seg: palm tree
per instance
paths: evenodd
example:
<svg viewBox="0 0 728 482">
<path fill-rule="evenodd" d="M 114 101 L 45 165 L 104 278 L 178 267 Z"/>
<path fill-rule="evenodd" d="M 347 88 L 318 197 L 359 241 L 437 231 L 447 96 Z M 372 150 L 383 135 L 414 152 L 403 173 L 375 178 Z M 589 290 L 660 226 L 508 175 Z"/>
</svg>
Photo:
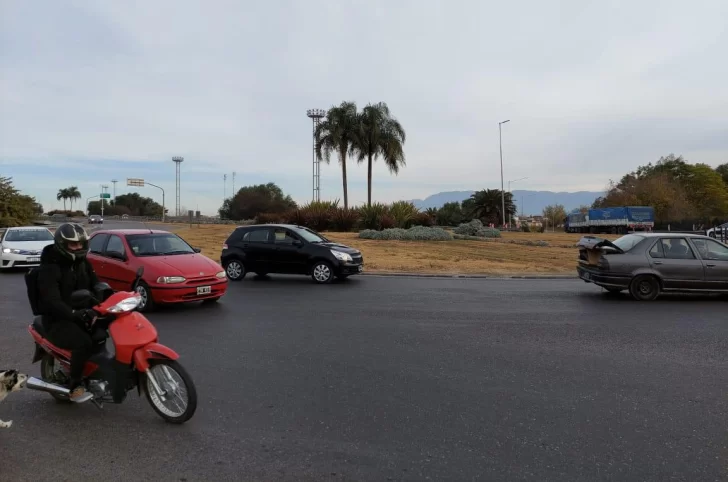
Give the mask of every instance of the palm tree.
<svg viewBox="0 0 728 482">
<path fill-rule="evenodd" d="M 333 106 L 328 110 L 326 119 L 320 122 L 315 130 L 316 148 L 316 155 L 319 160 L 323 160 L 328 164 L 330 160 L 331 151 L 337 151 L 342 170 L 343 190 L 344 208 L 348 209 L 348 191 L 346 162 L 347 152 L 351 149 L 356 127 L 357 115 L 356 103 L 344 101 L 338 106 Z"/>
<path fill-rule="evenodd" d="M 374 160 L 381 156 L 391 173 L 398 174 L 400 166 L 405 166 L 405 158 L 403 148 L 406 137 L 405 131 L 399 122 L 391 116 L 389 109 L 386 103 L 381 102 L 373 105 L 369 103 L 357 117 L 357 125 L 351 151 L 357 154 L 357 162 L 361 162 L 366 158 L 368 162 L 368 206 L 371 206 L 372 182 L 372 167 Z"/>
<path fill-rule="evenodd" d="M 463 201 L 462 206 L 464 213 L 472 219 L 479 219 L 486 223 L 492 223 L 498 225 L 503 218 L 502 207 L 502 194 L 500 190 L 496 189 L 488 189 L 479 191 L 473 193 L 470 198 Z M 514 216 L 516 213 L 516 209 L 511 192 L 505 192 L 505 208 L 506 218 L 509 215 Z"/>
<path fill-rule="evenodd" d="M 72 211 L 73 202 L 76 200 L 81 199 L 82 196 L 80 192 L 77 187 L 78 186 L 72 186 L 68 188 L 67 189 L 67 194 L 68 198 L 70 201 L 70 207 Z"/>
<path fill-rule="evenodd" d="M 69 198 L 68 193 L 68 189 L 64 188 L 65 189 L 59 189 L 56 198 L 58 201 L 63 200 L 64 206 L 64 211 L 66 211 L 66 200 Z"/>
</svg>

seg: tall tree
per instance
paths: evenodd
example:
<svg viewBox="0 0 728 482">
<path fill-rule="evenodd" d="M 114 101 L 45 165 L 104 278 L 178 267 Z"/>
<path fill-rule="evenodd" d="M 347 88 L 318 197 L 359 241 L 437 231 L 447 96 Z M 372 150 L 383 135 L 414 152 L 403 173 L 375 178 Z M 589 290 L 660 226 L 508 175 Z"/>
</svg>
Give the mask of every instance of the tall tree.
<svg viewBox="0 0 728 482">
<path fill-rule="evenodd" d="M 373 163 L 377 158 L 381 157 L 391 173 L 397 174 L 401 166 L 406 166 L 403 145 L 406 139 L 406 134 L 401 124 L 392 116 L 386 103 L 382 102 L 375 104 L 368 104 L 357 117 L 357 125 L 351 151 L 357 154 L 357 162 L 362 162 L 366 159 L 368 163 L 367 169 L 368 206 L 371 206 L 372 186 L 372 171 Z"/>
<path fill-rule="evenodd" d="M 463 213 L 472 219 L 478 219 L 487 224 L 492 223 L 496 225 L 502 224 L 503 214 L 503 197 L 505 198 L 505 217 L 516 215 L 516 207 L 513 201 L 512 193 L 505 192 L 502 198 L 502 191 L 497 189 L 488 189 L 474 192 L 471 197 L 462 202 Z"/>
<path fill-rule="evenodd" d="M 74 201 L 81 199 L 82 196 L 77 186 L 71 186 L 66 189 L 67 198 L 69 199 L 70 203 L 70 208 L 72 211 Z"/>
<path fill-rule="evenodd" d="M 239 220 L 254 219 L 258 214 L 265 213 L 283 213 L 296 208 L 297 205 L 289 195 L 284 195 L 281 189 L 276 184 L 272 183 L 241 187 L 233 197 L 225 200 L 219 211 L 220 217 L 224 219 Z"/>
<path fill-rule="evenodd" d="M 351 149 L 355 134 L 357 115 L 356 103 L 344 101 L 338 106 L 333 106 L 328 110 L 326 119 L 320 122 L 315 132 L 316 144 L 316 155 L 319 160 L 324 160 L 328 165 L 332 151 L 337 152 L 342 171 L 343 190 L 344 208 L 348 208 L 348 193 L 346 160 L 347 154 Z"/>
<path fill-rule="evenodd" d="M 554 205 L 550 205 L 546 206 L 543 210 L 543 216 L 548 222 L 553 231 L 557 225 L 562 222 L 566 217 L 566 211 L 563 205 L 559 204 Z"/>
<path fill-rule="evenodd" d="M 35 198 L 23 194 L 13 186 L 12 178 L 0 176 L 0 227 L 7 227 L 28 224 L 43 207 L 36 203 Z"/>
<path fill-rule="evenodd" d="M 64 207 L 64 211 L 66 211 L 66 201 L 69 197 L 67 188 L 59 189 L 56 198 L 58 201 L 62 200 L 63 202 Z"/>
</svg>

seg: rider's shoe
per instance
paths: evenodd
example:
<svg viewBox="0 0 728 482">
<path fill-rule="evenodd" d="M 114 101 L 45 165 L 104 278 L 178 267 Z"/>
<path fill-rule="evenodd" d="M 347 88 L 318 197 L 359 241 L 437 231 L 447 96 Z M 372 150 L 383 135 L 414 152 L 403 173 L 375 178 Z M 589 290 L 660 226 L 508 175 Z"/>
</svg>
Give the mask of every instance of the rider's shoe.
<svg viewBox="0 0 728 482">
<path fill-rule="evenodd" d="M 76 386 L 70 393 L 69 398 L 71 402 L 78 403 L 82 403 L 90 400 L 93 398 L 93 394 L 89 392 L 82 386 Z"/>
</svg>

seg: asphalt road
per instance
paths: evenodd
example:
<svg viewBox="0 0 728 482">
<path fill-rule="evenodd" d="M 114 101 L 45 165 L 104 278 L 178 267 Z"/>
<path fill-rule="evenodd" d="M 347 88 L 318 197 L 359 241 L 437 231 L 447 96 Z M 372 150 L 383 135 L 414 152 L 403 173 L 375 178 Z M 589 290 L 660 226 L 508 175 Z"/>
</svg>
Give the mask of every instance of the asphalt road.
<svg viewBox="0 0 728 482">
<path fill-rule="evenodd" d="M 621 296 L 607 296 L 580 281 L 484 280 L 360 277 L 321 287 L 301 276 L 235 282 L 218 306 L 189 305 L 164 309 L 149 316 L 160 332 L 160 341 L 175 349 L 195 380 L 200 400 L 196 416 L 184 426 L 167 425 L 135 393 L 122 405 L 107 405 L 101 412 L 92 405 L 59 406 L 45 393 L 23 390 L 0 403 L 0 420 L 15 420 L 12 429 L 0 431 L 0 481 L 76 480 L 163 481 L 242 480 L 531 480 L 535 481 L 634 480 L 726 481 L 726 389 L 728 382 L 726 299 L 672 298 L 642 304 Z M 26 329 L 30 319 L 21 272 L 0 275 L 0 367 L 16 367 L 37 376 L 40 368 L 30 364 L 33 346 Z"/>
</svg>

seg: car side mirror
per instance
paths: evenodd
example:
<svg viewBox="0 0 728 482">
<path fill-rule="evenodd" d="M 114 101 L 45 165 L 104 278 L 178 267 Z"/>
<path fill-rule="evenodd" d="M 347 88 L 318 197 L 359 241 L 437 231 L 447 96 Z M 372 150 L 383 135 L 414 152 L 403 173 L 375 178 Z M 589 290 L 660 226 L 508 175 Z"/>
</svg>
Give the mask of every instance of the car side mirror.
<svg viewBox="0 0 728 482">
<path fill-rule="evenodd" d="M 70 299 L 70 303 L 73 309 L 83 309 L 89 307 L 90 303 L 94 300 L 92 293 L 88 290 L 77 290 L 72 293 Z"/>
<path fill-rule="evenodd" d="M 298 239 L 294 239 L 292 243 L 292 245 L 297 247 L 301 247 L 303 246 L 303 242 L 302 241 Z"/>
<path fill-rule="evenodd" d="M 199 253 L 203 250 L 200 248 L 196 247 L 192 249 L 195 253 Z"/>
</svg>

